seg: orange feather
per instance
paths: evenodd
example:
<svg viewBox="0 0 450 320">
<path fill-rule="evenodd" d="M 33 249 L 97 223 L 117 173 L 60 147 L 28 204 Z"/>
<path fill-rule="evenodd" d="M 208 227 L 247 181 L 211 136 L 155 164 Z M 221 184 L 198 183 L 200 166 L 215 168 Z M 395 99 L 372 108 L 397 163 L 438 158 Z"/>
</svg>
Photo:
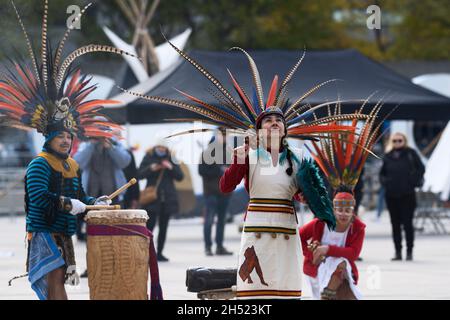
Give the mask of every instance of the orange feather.
<svg viewBox="0 0 450 320">
<path fill-rule="evenodd" d="M 249 110 L 253 113 L 252 114 L 256 116 L 256 113 L 252 105 L 248 99 L 247 98 L 245 94 L 242 90 L 238 83 L 235 79 L 230 71 L 230 70 L 227 69 L 228 72 L 230 76 L 234 86 L 237 91 Z"/>
<path fill-rule="evenodd" d="M 271 88 L 269 92 L 269 96 L 268 96 L 266 108 L 273 105 L 274 102 L 276 97 L 276 93 L 278 85 L 278 75 L 275 75 L 275 76 L 272 83 Z"/>
<path fill-rule="evenodd" d="M 354 133 L 350 133 L 348 140 L 350 141 L 346 145 L 345 166 L 346 167 L 348 167 L 350 163 L 352 154 L 353 152 L 353 146 L 355 135 Z M 356 127 L 357 121 L 356 119 L 352 121 L 352 126 L 354 129 L 355 131 Z"/>
<path fill-rule="evenodd" d="M 6 91 L 14 96 L 22 102 L 29 100 L 20 92 L 13 87 L 5 83 L 1 82 L 0 83 L 0 89 L 5 89 Z"/>
<path fill-rule="evenodd" d="M 0 102 L 0 110 L 3 110 L 1 109 L 11 112 L 13 112 L 20 115 L 21 116 L 27 113 L 22 109 L 16 106 L 14 106 Z"/>
<path fill-rule="evenodd" d="M 81 72 L 79 69 L 78 71 L 76 71 L 69 83 L 69 84 L 67 87 L 65 96 L 69 96 L 72 95 L 73 92 L 75 92 L 75 85 L 78 84 L 78 80 Z"/>
</svg>

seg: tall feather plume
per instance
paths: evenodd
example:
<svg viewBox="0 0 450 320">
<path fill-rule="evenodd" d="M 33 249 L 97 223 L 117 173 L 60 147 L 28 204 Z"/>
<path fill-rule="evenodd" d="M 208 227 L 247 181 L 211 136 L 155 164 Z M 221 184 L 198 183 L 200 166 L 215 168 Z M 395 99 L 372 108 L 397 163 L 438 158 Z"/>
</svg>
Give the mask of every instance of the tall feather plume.
<svg viewBox="0 0 450 320">
<path fill-rule="evenodd" d="M 218 89 L 231 103 L 233 106 L 234 111 L 240 113 L 250 121 L 251 120 L 246 114 L 240 105 L 236 101 L 228 90 L 224 87 L 220 81 L 211 74 L 201 65 L 196 61 L 184 52 L 174 45 L 168 40 L 163 35 L 166 40 L 171 46 L 171 47 L 177 51 L 177 53 L 192 65 Z"/>
<path fill-rule="evenodd" d="M 122 88 L 118 88 L 124 92 L 142 98 L 146 100 L 160 103 L 164 104 L 178 107 L 193 112 L 210 119 L 216 123 L 216 125 L 223 126 L 229 128 L 235 128 L 235 126 L 230 125 L 227 121 L 227 119 L 222 117 L 219 115 L 204 108 L 200 107 L 180 101 L 172 99 L 154 96 L 149 96 L 130 91 Z M 199 121 L 203 120 L 200 117 Z M 242 128 L 245 129 L 246 127 Z"/>
<path fill-rule="evenodd" d="M 25 27 L 18 11 L 13 0 L 11 0 L 11 3 L 15 11 L 16 15 L 17 18 L 20 25 L 26 41 L 29 55 L 32 61 L 34 72 L 36 76 L 37 81 L 40 82 L 40 77 L 36 59 L 33 48 L 32 46 Z"/>
<path fill-rule="evenodd" d="M 279 89 L 275 98 L 275 104 L 279 107 L 278 102 L 283 99 L 280 99 L 286 91 L 288 83 L 289 83 L 297 70 L 301 64 L 305 56 L 306 52 L 306 46 L 301 57 L 288 73 L 282 83 Z"/>
<path fill-rule="evenodd" d="M 358 109 L 358 113 L 362 113 L 364 109 L 364 108 L 366 105 L 370 100 L 376 93 L 376 91 L 374 92 L 367 97 L 363 102 L 359 110 Z"/>
<path fill-rule="evenodd" d="M 269 93 L 267 101 L 266 108 L 270 106 L 276 105 L 275 104 L 275 98 L 276 98 L 275 94 L 277 89 L 278 83 L 278 75 L 275 75 Z"/>
<path fill-rule="evenodd" d="M 343 114 L 341 115 L 324 117 L 322 118 L 317 118 L 317 120 L 315 120 L 307 124 L 307 125 L 312 126 L 314 126 L 330 122 L 337 121 L 343 121 L 358 120 L 362 120 L 370 118 L 370 116 L 369 115 L 361 114 Z"/>
<path fill-rule="evenodd" d="M 358 143 L 362 145 L 364 148 L 368 148 L 370 139 L 371 136 L 374 131 L 374 124 L 378 113 L 381 109 L 382 105 L 382 101 L 379 101 L 376 107 L 372 109 L 371 114 L 372 118 L 366 121 L 365 125 L 362 130 L 362 134 L 360 135 L 358 139 Z M 355 153 L 354 159 L 352 164 L 354 168 L 355 167 L 361 159 L 361 155 L 363 154 L 363 150 L 364 149 L 360 148 Z"/>
<path fill-rule="evenodd" d="M 214 87 L 215 88 L 208 87 L 206 89 L 210 95 L 214 97 L 220 105 L 222 105 L 229 109 L 234 111 L 233 107 L 229 101 Z"/>
<path fill-rule="evenodd" d="M 369 154 L 374 154 L 370 151 L 374 144 L 372 139 L 378 132 L 379 126 L 374 127 L 374 123 L 383 104 L 379 100 L 375 107 L 366 115 L 359 112 L 363 109 L 361 108 L 354 113 L 355 117 L 350 127 L 354 129 L 347 133 L 334 133 L 330 135 L 328 139 L 321 140 L 321 145 L 320 150 L 314 143 L 315 151 L 313 157 L 318 160 L 319 165 L 326 175 L 329 181 L 334 190 L 337 190 L 339 186 L 344 186 L 348 189 L 353 190 L 358 180 L 365 162 Z M 337 123 L 344 120 L 347 115 L 343 118 L 340 112 L 340 106 L 336 104 L 335 115 L 327 118 L 335 118 Z M 357 124 L 357 119 L 365 115 L 363 126 L 358 129 Z M 331 163 L 332 167 L 336 169 L 330 173 L 330 169 L 326 167 L 327 161 Z M 367 98 L 363 104 L 364 106 L 367 102 Z"/>
<path fill-rule="evenodd" d="M 326 81 L 325 81 L 315 86 L 309 90 L 294 102 L 288 109 L 285 113 L 286 117 L 287 116 L 295 110 L 302 101 L 312 94 L 325 85 L 330 83 L 332 82 L 339 81 L 339 79 L 331 79 Z"/>
<path fill-rule="evenodd" d="M 44 0 L 44 11 L 42 23 L 41 47 L 41 53 L 42 71 L 42 75 L 44 87 L 47 88 L 48 73 L 47 56 L 47 34 L 48 28 L 47 30 L 48 18 L 48 0 Z"/>
<path fill-rule="evenodd" d="M 309 103 L 307 103 L 299 107 L 294 111 L 284 118 L 288 121 L 292 121 L 290 120 L 294 118 L 294 117 L 298 117 L 302 115 L 302 113 L 311 108 L 312 108 L 312 105 Z"/>
<path fill-rule="evenodd" d="M 327 102 L 317 105 L 313 107 L 309 104 L 305 106 L 301 107 L 305 110 L 305 109 L 308 111 L 304 111 L 306 112 L 300 114 L 299 112 L 300 110 L 294 113 L 291 113 L 290 117 L 285 117 L 288 124 L 299 121 L 299 120 L 303 120 L 310 116 L 315 111 L 321 108 L 326 106 L 328 107 L 332 104 L 339 103 L 339 99 L 335 101 Z M 354 100 L 347 100 L 348 102 L 352 101 L 356 101 Z M 297 114 L 297 117 L 293 118 L 296 114 Z"/>
<path fill-rule="evenodd" d="M 124 56 L 124 55 L 133 57 L 138 58 L 138 57 L 132 54 L 114 47 L 103 45 L 95 45 L 91 44 L 91 45 L 84 46 L 76 50 L 69 55 L 63 62 L 57 76 L 56 80 L 56 84 L 58 91 L 61 87 L 62 82 L 67 70 L 72 63 L 78 58 L 83 55 L 96 52 L 103 52 L 112 53 Z"/>
<path fill-rule="evenodd" d="M 237 47 L 233 47 L 229 50 L 238 50 L 245 54 L 249 62 L 255 87 L 256 88 L 257 96 L 260 108 L 264 110 L 264 96 L 261 81 L 260 75 L 256 64 L 253 59 L 244 49 Z"/>
<path fill-rule="evenodd" d="M 317 134 L 322 133 L 323 134 L 335 132 L 344 133 L 348 133 L 352 130 L 351 126 L 340 125 L 328 124 L 329 125 L 309 126 L 311 125 L 298 126 L 293 128 L 289 128 L 288 130 L 288 134 L 289 136 L 294 135 L 305 135 Z"/>
<path fill-rule="evenodd" d="M 257 115 L 255 110 L 250 101 L 250 100 L 244 90 L 239 84 L 230 71 L 230 70 L 227 69 L 228 72 L 233 83 L 234 87 L 244 104 L 247 108 L 248 112 L 250 113 L 253 118 L 253 120 L 256 119 Z"/>
<path fill-rule="evenodd" d="M 238 119 L 231 116 L 229 114 L 222 110 L 216 107 L 204 102 L 197 98 L 182 91 L 176 89 L 177 91 L 192 101 L 193 101 L 201 105 L 212 112 L 226 119 L 230 122 L 232 122 L 238 125 L 239 126 L 246 126 L 243 122 Z"/>
<path fill-rule="evenodd" d="M 289 99 L 287 97 L 289 89 L 290 88 L 286 87 L 278 98 L 277 107 L 281 108 L 281 109 L 284 113 L 285 111 L 289 106 L 289 102 L 288 104 Z"/>
<path fill-rule="evenodd" d="M 73 68 L 72 64 L 76 58 L 86 53 L 99 51 L 123 54 L 128 54 L 112 47 L 91 45 L 76 50 L 63 62 L 61 70 L 58 70 L 64 44 L 67 39 L 72 27 L 67 30 L 56 52 L 53 52 L 48 35 L 48 0 L 43 0 L 44 10 L 42 21 L 40 44 L 41 44 L 40 61 L 36 59 L 37 55 L 35 53 L 18 10 L 13 1 L 11 0 L 12 4 L 26 41 L 29 54 L 32 61 L 32 68 L 27 67 L 25 61 L 11 61 L 13 68 L 6 68 L 6 74 L 2 74 L 0 81 L 0 119 L 1 125 L 6 125 L 18 128 L 33 128 L 45 135 L 51 123 L 53 128 L 60 126 L 69 130 L 81 138 L 99 136 L 112 137 L 120 127 L 109 120 L 99 121 L 97 116 L 104 116 L 97 112 L 105 105 L 118 102 L 107 100 L 98 100 L 84 101 L 90 93 L 96 89 L 96 85 L 89 86 L 90 79 L 85 75 L 81 76 L 78 69 Z M 56 107 L 59 103 L 63 104 L 69 109 L 56 111 Z M 76 19 L 77 21 L 89 6 L 88 4 Z M 64 89 L 65 82 L 69 85 Z M 69 122 L 73 126 L 66 126 Z"/>
</svg>

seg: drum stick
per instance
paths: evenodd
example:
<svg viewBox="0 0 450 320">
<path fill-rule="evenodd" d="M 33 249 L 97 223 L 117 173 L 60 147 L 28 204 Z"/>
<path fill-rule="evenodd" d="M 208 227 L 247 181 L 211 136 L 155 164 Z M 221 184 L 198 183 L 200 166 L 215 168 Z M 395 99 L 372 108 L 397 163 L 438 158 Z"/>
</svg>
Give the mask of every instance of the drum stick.
<svg viewBox="0 0 450 320">
<path fill-rule="evenodd" d="M 119 205 L 87 205 L 86 208 L 86 210 L 120 210 L 121 208 L 121 206 Z"/>
<path fill-rule="evenodd" d="M 110 195 L 108 197 L 109 200 L 111 200 L 130 187 L 136 183 L 138 181 L 134 178 L 133 177 L 130 181 L 118 189 Z"/>
</svg>

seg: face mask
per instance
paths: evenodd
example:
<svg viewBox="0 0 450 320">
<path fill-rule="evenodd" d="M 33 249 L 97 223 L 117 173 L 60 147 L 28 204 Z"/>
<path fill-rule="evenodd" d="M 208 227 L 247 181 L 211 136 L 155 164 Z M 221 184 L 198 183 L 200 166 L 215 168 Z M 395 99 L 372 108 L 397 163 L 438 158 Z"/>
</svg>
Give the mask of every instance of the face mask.
<svg viewBox="0 0 450 320">
<path fill-rule="evenodd" d="M 167 155 L 167 152 L 165 150 L 155 149 L 155 152 L 158 157 L 163 157 Z"/>
</svg>

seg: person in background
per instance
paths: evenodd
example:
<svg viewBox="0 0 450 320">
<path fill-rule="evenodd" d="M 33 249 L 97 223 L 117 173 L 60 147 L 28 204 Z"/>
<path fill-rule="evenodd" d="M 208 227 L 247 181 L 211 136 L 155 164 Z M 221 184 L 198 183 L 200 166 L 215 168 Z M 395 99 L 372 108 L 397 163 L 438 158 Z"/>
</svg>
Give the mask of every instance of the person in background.
<svg viewBox="0 0 450 320">
<path fill-rule="evenodd" d="M 204 226 L 203 230 L 205 249 L 205 253 L 208 257 L 213 255 L 212 249 L 212 242 L 211 235 L 215 217 L 217 214 L 216 235 L 215 239 L 216 245 L 216 255 L 232 255 L 223 245 L 226 214 L 230 196 L 226 194 L 222 194 L 219 188 L 219 182 L 221 177 L 227 168 L 227 163 L 231 163 L 231 152 L 227 152 L 227 147 L 225 141 L 225 132 L 218 130 L 215 135 L 211 140 L 207 148 L 202 154 L 202 159 L 199 165 L 199 173 L 203 180 L 203 193 L 205 202 L 204 213 Z"/>
<path fill-rule="evenodd" d="M 17 152 L 19 161 L 19 166 L 22 167 L 26 167 L 31 161 L 33 159 L 31 155 L 31 151 L 29 147 L 26 142 L 21 142 L 17 147 L 16 145 L 15 151 Z"/>
<path fill-rule="evenodd" d="M 124 196 L 124 209 L 139 209 L 139 183 L 136 183 L 127 189 Z M 127 150 L 130 155 L 131 159 L 130 164 L 124 169 L 124 173 L 127 181 L 129 181 L 133 178 L 137 179 L 138 173 L 136 165 L 135 158 L 133 152 L 137 150 L 137 147 L 132 147 Z"/>
<path fill-rule="evenodd" d="M 175 187 L 174 181 L 181 181 L 184 176 L 180 167 L 172 158 L 169 150 L 161 140 L 152 148 L 147 151 L 138 170 L 138 179 L 147 179 L 147 187 L 158 185 L 157 192 L 157 199 L 143 208 L 148 211 L 149 219 L 147 222 L 147 226 L 152 232 L 159 219 L 159 228 L 157 244 L 157 261 L 166 262 L 170 260 L 163 255 L 163 251 L 166 239 L 168 226 L 171 215 L 176 214 L 179 210 L 178 196 Z"/>
<path fill-rule="evenodd" d="M 112 193 L 127 182 L 124 174 L 123 169 L 127 167 L 131 161 L 131 156 L 117 139 L 96 138 L 80 144 L 77 152 L 73 157 L 79 164 L 82 174 L 82 179 L 86 187 L 87 193 L 96 197 L 103 194 L 108 195 Z M 78 215 L 77 235 L 80 240 L 84 240 L 86 236 L 84 230 L 85 228 L 84 215 Z M 123 205 L 124 196 L 123 193 L 113 200 L 113 204 Z M 80 276 L 87 277 L 87 270 Z"/>
<path fill-rule="evenodd" d="M 407 139 L 405 135 L 401 133 L 394 133 L 390 138 L 390 145 L 388 153 L 383 157 L 383 164 L 380 171 L 380 181 L 385 190 L 385 194 L 386 204 L 390 215 L 392 227 L 392 233 L 395 249 L 395 255 L 392 261 L 397 261 L 402 260 L 402 226 L 406 236 L 406 260 L 413 261 L 414 233 L 413 221 L 416 204 L 415 188 L 422 186 L 425 169 L 419 156 L 412 148 L 408 147 Z"/>
<path fill-rule="evenodd" d="M 89 194 L 95 195 L 98 194 L 104 194 L 108 195 L 112 193 L 127 182 L 125 175 L 123 171 L 131 162 L 131 156 L 122 144 L 115 139 L 97 138 L 99 139 L 92 139 L 88 142 L 84 142 L 80 144 L 78 152 L 74 155 L 74 159 L 78 162 L 82 171 L 82 176 Z M 113 200 L 113 204 L 122 204 L 125 196 L 121 194 Z"/>
</svg>

